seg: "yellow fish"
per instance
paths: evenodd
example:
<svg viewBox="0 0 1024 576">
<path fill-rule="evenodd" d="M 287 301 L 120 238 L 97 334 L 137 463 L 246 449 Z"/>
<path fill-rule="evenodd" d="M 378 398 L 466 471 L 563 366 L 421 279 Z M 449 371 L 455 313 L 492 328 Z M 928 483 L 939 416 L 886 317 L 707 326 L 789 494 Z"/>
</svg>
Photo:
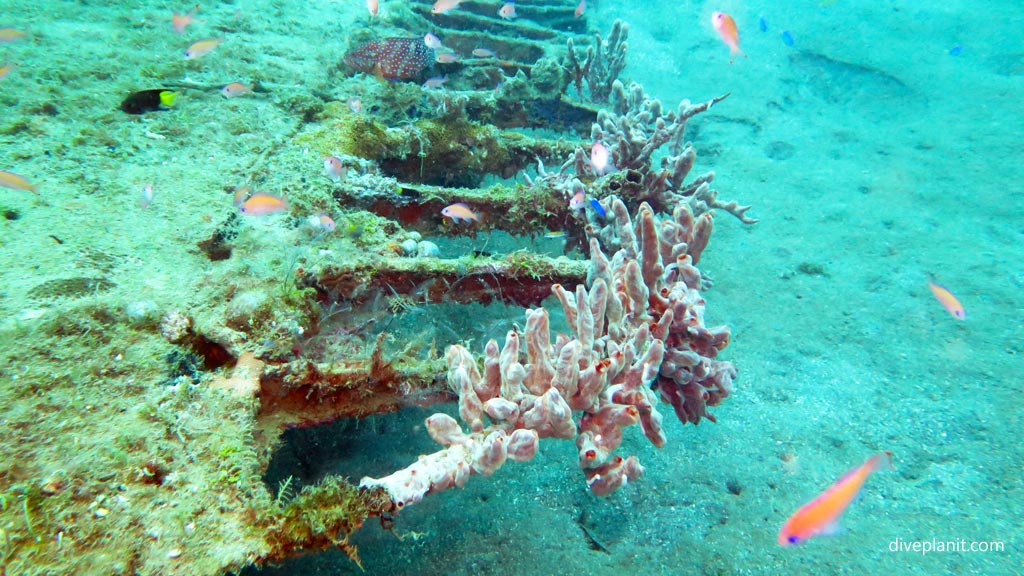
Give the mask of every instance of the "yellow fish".
<svg viewBox="0 0 1024 576">
<path fill-rule="evenodd" d="M 935 297 L 946 310 L 955 318 L 959 320 L 966 320 L 966 312 L 963 306 L 950 290 L 934 282 L 933 279 L 929 279 L 928 286 Z"/>
<path fill-rule="evenodd" d="M 3 187 L 15 190 L 30 191 L 36 194 L 37 186 L 32 184 L 22 176 L 6 171 L 0 171 L 0 187 Z"/>
<path fill-rule="evenodd" d="M 188 48 L 184 54 L 185 59 L 192 60 L 200 57 L 212 51 L 221 43 L 222 39 L 207 39 L 195 42 Z"/>
<path fill-rule="evenodd" d="M 26 35 L 26 33 L 12 28 L 0 28 L 0 44 L 12 42 L 18 40 Z"/>
</svg>

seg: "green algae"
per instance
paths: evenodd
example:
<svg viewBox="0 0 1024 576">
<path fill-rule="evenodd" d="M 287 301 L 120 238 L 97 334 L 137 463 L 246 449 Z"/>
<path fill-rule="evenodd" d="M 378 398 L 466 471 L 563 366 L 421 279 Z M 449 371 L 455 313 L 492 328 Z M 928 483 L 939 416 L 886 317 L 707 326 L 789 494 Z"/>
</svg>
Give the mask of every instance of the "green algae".
<svg viewBox="0 0 1024 576">
<path fill-rule="evenodd" d="M 477 187 L 488 174 L 509 178 L 535 161 L 538 154 L 545 154 L 568 146 L 534 139 L 515 132 L 503 131 L 489 124 L 483 124 L 469 120 L 461 109 L 453 109 L 435 118 L 423 118 L 391 128 L 366 115 L 353 112 L 340 103 L 327 104 L 321 125 L 297 137 L 297 141 L 322 156 L 341 154 L 375 162 L 384 174 L 405 182 L 414 182 L 450 186 Z"/>
<path fill-rule="evenodd" d="M 355 546 L 349 543 L 349 536 L 360 528 L 367 517 L 378 515 L 391 506 L 390 499 L 383 490 L 365 490 L 356 487 L 343 478 L 331 475 L 318 485 L 305 488 L 272 518 L 273 524 L 268 531 L 267 539 L 276 550 L 285 551 L 322 548 L 326 545 L 338 547 L 347 553 L 353 561 L 362 566 Z"/>
<path fill-rule="evenodd" d="M 352 112 L 344 102 L 331 102 L 326 105 L 321 116 L 321 125 L 314 130 L 300 135 L 295 139 L 298 144 L 308 146 L 321 157 L 338 154 L 345 154 L 371 160 L 377 159 L 395 150 L 399 150 L 402 144 L 401 133 L 389 133 L 386 127 L 367 115 Z"/>
<path fill-rule="evenodd" d="M 260 482 L 260 460 L 252 433 L 254 412 L 252 405 L 182 376 L 173 387 L 167 384 L 162 356 L 173 349 L 150 325 L 134 328 L 110 297 L 102 296 L 69 304 L 37 324 L 5 329 L 0 344 L 0 392 L 7 401 L 1 413 L 10 430 L 31 431 L 48 441 L 23 443 L 20 434 L 3 435 L 0 444 L 6 457 L 0 464 L 0 519 L 4 565 L 15 574 L 41 574 L 58 572 L 214 574 L 225 566 L 247 564 L 245 551 L 218 548 L 217 542 L 233 541 L 249 551 L 265 549 L 261 533 L 238 516 L 243 510 L 260 508 L 270 502 Z M 226 438 L 236 438 L 235 449 L 221 457 Z M 151 532 L 164 535 L 154 555 Z M 219 482 L 223 471 L 228 469 L 234 482 Z M 178 549 L 189 564 L 172 558 Z"/>
<path fill-rule="evenodd" d="M 524 276 L 533 279 L 538 279 L 551 277 L 555 277 L 561 272 L 557 266 L 548 258 L 525 250 L 518 250 L 508 255 L 505 260 L 510 266 L 511 272 L 517 276 Z"/>
<path fill-rule="evenodd" d="M 33 298 L 43 299 L 66 298 L 77 298 L 107 291 L 116 286 L 112 281 L 102 277 L 76 277 L 71 278 L 58 279 L 46 281 L 29 290 L 28 295 Z"/>
<path fill-rule="evenodd" d="M 497 184 L 484 188 L 451 188 L 429 185 L 403 184 L 396 189 L 369 190 L 362 187 L 343 185 L 334 190 L 334 198 L 343 205 L 374 211 L 386 225 L 386 231 L 393 235 L 399 234 L 399 226 L 406 231 L 414 231 L 431 236 L 474 235 L 482 231 L 503 230 L 515 235 L 541 235 L 551 230 L 563 230 L 572 226 L 572 217 L 567 208 L 567 200 L 545 191 L 518 184 L 512 186 Z M 480 214 L 481 222 L 457 224 L 441 216 L 441 210 L 452 203 L 465 203 Z"/>
</svg>

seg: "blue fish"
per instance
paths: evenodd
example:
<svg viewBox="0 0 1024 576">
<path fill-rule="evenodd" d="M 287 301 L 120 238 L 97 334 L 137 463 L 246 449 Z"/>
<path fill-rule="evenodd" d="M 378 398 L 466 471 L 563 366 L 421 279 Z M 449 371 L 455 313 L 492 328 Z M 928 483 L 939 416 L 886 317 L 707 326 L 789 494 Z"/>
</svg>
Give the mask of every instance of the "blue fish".
<svg viewBox="0 0 1024 576">
<path fill-rule="evenodd" d="M 589 202 L 597 214 L 602 219 L 606 217 L 606 211 L 602 204 L 598 200 L 594 199 L 590 199 Z"/>
<path fill-rule="evenodd" d="M 949 54 L 952 56 L 959 56 L 963 51 L 963 46 L 958 44 L 954 46 L 949 50 Z"/>
<path fill-rule="evenodd" d="M 787 46 L 794 46 L 795 40 L 792 34 L 787 30 L 786 30 L 781 33 L 783 43 Z"/>
<path fill-rule="evenodd" d="M 760 31 L 765 33 L 768 29 L 768 25 L 766 20 L 764 17 L 760 17 L 758 22 Z"/>
</svg>

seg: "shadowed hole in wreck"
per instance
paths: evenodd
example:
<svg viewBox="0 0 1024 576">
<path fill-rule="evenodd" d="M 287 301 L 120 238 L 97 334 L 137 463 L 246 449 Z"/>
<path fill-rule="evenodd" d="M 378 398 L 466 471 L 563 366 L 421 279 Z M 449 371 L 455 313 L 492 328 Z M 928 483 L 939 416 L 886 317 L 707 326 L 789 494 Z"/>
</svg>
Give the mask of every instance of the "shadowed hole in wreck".
<svg viewBox="0 0 1024 576">
<path fill-rule="evenodd" d="M 426 433 L 423 424 L 426 418 L 435 412 L 444 411 L 457 416 L 457 408 L 453 403 L 424 407 L 412 405 L 396 413 L 369 416 L 361 419 L 342 419 L 316 426 L 292 428 L 285 431 L 263 477 L 267 489 L 274 496 L 286 501 L 298 493 L 303 487 L 315 485 L 329 475 L 343 476 L 356 485 L 363 476 L 381 477 L 408 466 L 420 454 L 425 454 L 441 449 Z M 389 444 L 384 439 L 397 437 L 404 439 L 400 445 Z"/>
<path fill-rule="evenodd" d="M 342 312 L 335 314 L 329 304 L 324 310 L 325 318 L 318 333 L 298 341 L 295 349 L 303 358 L 320 363 L 338 362 L 353 356 L 368 355 L 372 352 L 378 334 L 383 332 L 387 334 L 384 344 L 384 355 L 387 359 L 400 352 L 411 353 L 418 358 L 426 358 L 428 349 L 433 346 L 438 357 L 442 357 L 448 345 L 458 343 L 468 343 L 474 351 L 480 352 L 487 340 L 493 338 L 501 343 L 515 321 L 522 328 L 525 324 L 524 308 L 494 303 L 488 305 L 447 303 L 423 305 L 422 298 L 382 295 L 380 303 L 374 306 L 389 308 L 389 312 L 369 323 L 363 324 L 363 320 L 368 314 L 364 312 Z M 381 316 L 371 312 L 370 317 Z"/>
<path fill-rule="evenodd" d="M 382 332 L 386 332 L 385 357 L 401 350 L 404 345 L 414 344 L 413 350 L 419 358 L 433 345 L 441 357 L 449 344 L 461 343 L 480 353 L 487 340 L 492 338 L 502 343 L 515 322 L 522 328 L 525 324 L 524 307 L 494 301 L 488 304 L 447 302 L 429 304 L 425 302 L 426 293 L 431 287 L 430 280 L 416 285 L 385 286 L 368 299 L 354 306 L 348 301 L 333 302 L 329 294 L 323 302 L 317 331 L 286 345 L 304 358 L 317 362 L 334 362 L 352 355 L 368 355 L 372 352 L 376 338 Z M 555 258 L 562 255 L 563 238 L 516 237 L 500 231 L 480 234 L 476 237 L 426 237 L 438 243 L 442 258 L 458 258 L 473 254 L 502 259 L 523 246 L 531 253 Z M 553 297 L 548 296 L 543 303 L 549 311 L 552 333 L 568 331 L 560 306 Z M 471 290 L 475 277 L 468 276 L 451 282 L 444 290 L 450 292 Z M 576 250 L 571 257 L 583 258 Z"/>
<path fill-rule="evenodd" d="M 361 331 L 353 329 L 361 316 L 345 312 L 330 316 L 322 324 L 319 332 L 298 342 L 295 349 L 303 358 L 320 363 L 336 362 L 355 356 L 370 356 L 378 334 L 385 331 L 384 355 L 386 359 L 398 353 L 411 354 L 423 360 L 432 346 L 436 355 L 442 359 L 448 345 L 459 343 L 467 346 L 476 353 L 481 353 L 488 339 L 494 339 L 500 344 L 504 343 L 507 333 L 516 324 L 522 330 L 525 326 L 524 308 L 496 303 L 485 305 L 476 303 L 464 304 L 449 303 L 435 304 L 413 303 L 411 299 L 391 297 L 395 306 L 410 306 L 397 313 L 386 315 Z M 570 332 L 558 301 L 552 297 L 545 300 L 544 307 L 548 309 L 551 334 Z M 331 314 L 329 306 L 323 310 L 325 315 Z"/>
<path fill-rule="evenodd" d="M 225 365 L 234 360 L 230 353 L 221 345 L 204 336 L 200 336 L 195 339 L 192 348 L 202 359 L 205 370 L 215 370 Z"/>
<path fill-rule="evenodd" d="M 295 497 L 304 486 L 313 486 L 329 475 L 343 476 L 356 485 L 363 476 L 382 477 L 413 463 L 418 455 L 436 451 L 441 448 L 431 440 L 424 427 L 424 421 L 431 414 L 442 412 L 457 417 L 457 404 L 451 403 L 426 407 L 412 406 L 395 413 L 369 416 L 361 419 L 343 419 L 317 426 L 290 429 L 285 431 L 262 479 L 271 495 L 285 503 Z M 352 540 L 363 552 L 365 570 L 361 570 L 340 550 L 332 549 L 294 557 L 272 565 L 250 566 L 238 572 L 238 576 L 285 576 L 319 574 L 351 574 L 388 573 L 385 560 L 378 558 L 369 563 L 375 552 L 401 550 L 407 546 L 393 534 L 382 530 L 376 518 L 369 518 L 362 529 L 355 532 Z M 429 522 L 428 517 L 444 502 L 440 499 L 427 500 L 404 510 L 402 516 L 405 526 L 419 526 Z M 388 442 L 388 438 L 404 438 L 401 443 Z"/>
</svg>

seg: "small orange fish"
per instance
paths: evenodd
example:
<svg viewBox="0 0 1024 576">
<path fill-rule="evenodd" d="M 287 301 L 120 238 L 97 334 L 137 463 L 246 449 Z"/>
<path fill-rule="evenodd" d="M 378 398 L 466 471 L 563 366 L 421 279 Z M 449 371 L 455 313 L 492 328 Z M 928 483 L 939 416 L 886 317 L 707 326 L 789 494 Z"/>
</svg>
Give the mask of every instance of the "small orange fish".
<svg viewBox="0 0 1024 576">
<path fill-rule="evenodd" d="M 180 14 L 177 12 L 173 12 L 171 25 L 173 30 L 178 34 L 183 34 L 188 26 L 195 23 L 194 12 L 190 12 L 185 14 Z"/>
<path fill-rule="evenodd" d="M 233 98 L 253 93 L 252 90 L 249 86 L 239 82 L 232 82 L 221 89 L 221 95 L 227 98 Z"/>
<path fill-rule="evenodd" d="M 580 1 L 576 8 L 574 12 L 574 17 L 579 18 L 585 13 L 586 7 L 586 0 L 580 0 Z"/>
<path fill-rule="evenodd" d="M 945 287 L 934 282 L 934 279 L 929 279 L 928 284 L 929 288 L 935 297 L 946 310 L 955 318 L 959 320 L 966 320 L 966 315 L 965 309 L 956 297 Z"/>
<path fill-rule="evenodd" d="M 283 198 L 265 192 L 259 191 L 250 196 L 240 207 L 240 211 L 246 215 L 255 216 L 260 216 L 272 214 L 288 210 L 288 206 L 286 202 Z"/>
<path fill-rule="evenodd" d="M 324 159 L 325 174 L 330 178 L 334 180 L 344 180 L 346 177 L 348 168 L 340 159 L 334 156 L 329 156 Z"/>
<path fill-rule="evenodd" d="M 27 35 L 26 33 L 12 28 L 0 28 L 0 44 L 12 42 L 20 39 Z"/>
<path fill-rule="evenodd" d="M 494 51 L 486 48 L 476 48 L 472 51 L 472 55 L 479 58 L 494 58 L 496 55 Z"/>
<path fill-rule="evenodd" d="M 739 37 L 737 25 L 732 17 L 727 14 L 720 12 L 714 12 L 711 16 L 711 21 L 714 28 L 718 33 L 724 43 L 730 47 L 730 63 L 733 55 L 737 54 L 744 55 L 739 47 Z"/>
<path fill-rule="evenodd" d="M 192 60 L 200 57 L 212 51 L 221 43 L 222 39 L 207 39 L 195 42 L 188 48 L 184 54 L 185 59 Z"/>
<path fill-rule="evenodd" d="M 437 63 L 447 64 L 459 62 L 461 59 L 458 54 L 451 52 L 444 52 L 436 54 L 435 59 Z"/>
<path fill-rule="evenodd" d="M 6 64 L 0 68 L 0 79 L 2 79 L 18 66 L 11 64 Z"/>
<path fill-rule="evenodd" d="M 501 18 L 508 20 L 514 19 L 517 16 L 514 2 L 507 2 L 499 9 L 498 14 Z"/>
<path fill-rule="evenodd" d="M 463 203 L 455 203 L 441 210 L 441 214 L 446 217 L 452 219 L 453 222 L 457 224 L 461 222 L 480 222 L 480 218 L 478 214 L 471 209 L 470 207 Z"/>
<path fill-rule="evenodd" d="M 431 12 L 434 14 L 446 14 L 453 9 L 457 8 L 461 2 L 461 0 L 437 0 L 432 7 Z"/>
<path fill-rule="evenodd" d="M 783 526 L 778 535 L 778 543 L 783 546 L 800 543 L 816 535 L 833 533 L 837 528 L 838 520 L 871 474 L 882 467 L 892 469 L 891 452 L 882 452 L 871 457 L 868 461 L 844 474 L 838 481 L 813 500 L 800 508 Z"/>
<path fill-rule="evenodd" d="M 0 187 L 8 188 L 13 190 L 37 192 L 37 186 L 32 184 L 22 176 L 6 171 L 0 171 Z"/>
<path fill-rule="evenodd" d="M 584 209 L 586 199 L 585 194 L 583 190 L 578 190 L 570 200 L 569 203 L 569 209 L 575 211 Z"/>
<path fill-rule="evenodd" d="M 336 223 L 327 213 L 319 213 L 316 217 L 316 227 L 320 230 L 326 233 L 333 232 L 336 228 Z"/>
<path fill-rule="evenodd" d="M 379 10 L 379 0 L 367 0 L 366 4 L 368 9 L 372 17 L 377 17 Z"/>
</svg>

